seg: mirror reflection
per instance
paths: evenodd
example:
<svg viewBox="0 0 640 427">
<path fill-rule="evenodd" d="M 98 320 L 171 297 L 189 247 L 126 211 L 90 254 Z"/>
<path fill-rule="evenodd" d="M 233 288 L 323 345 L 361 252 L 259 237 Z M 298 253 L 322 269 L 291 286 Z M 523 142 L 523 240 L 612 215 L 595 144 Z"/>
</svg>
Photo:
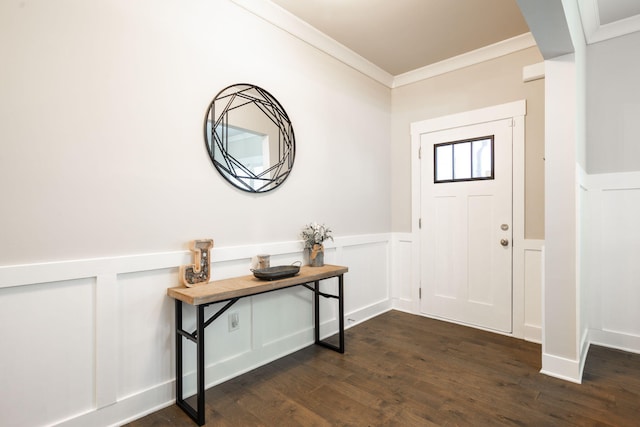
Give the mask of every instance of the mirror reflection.
<svg viewBox="0 0 640 427">
<path fill-rule="evenodd" d="M 281 184 L 288 177 L 293 165 L 295 154 L 295 140 L 292 126 L 287 114 L 275 98 L 265 90 L 254 85 L 238 84 L 226 88 L 219 93 L 210 104 L 205 122 L 205 140 L 209 155 L 218 172 L 232 185 L 244 191 L 253 192 L 264 192 L 272 190 Z"/>
</svg>

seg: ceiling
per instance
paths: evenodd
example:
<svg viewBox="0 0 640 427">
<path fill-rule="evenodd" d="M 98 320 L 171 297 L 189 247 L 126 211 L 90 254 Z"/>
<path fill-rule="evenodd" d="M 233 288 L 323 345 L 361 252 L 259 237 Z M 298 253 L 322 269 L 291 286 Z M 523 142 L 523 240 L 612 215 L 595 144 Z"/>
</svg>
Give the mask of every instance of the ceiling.
<svg viewBox="0 0 640 427">
<path fill-rule="evenodd" d="M 397 75 L 529 32 L 528 27 L 515 0 L 348 0 L 270 0 L 393 75 Z"/>
<path fill-rule="evenodd" d="M 409 82 L 404 76 L 414 74 L 418 71 L 436 67 L 451 60 L 491 50 L 491 54 L 479 55 L 469 60 L 476 62 L 535 45 L 526 22 L 516 0 L 274 0 L 231 0 L 235 3 L 266 20 L 383 83 L 392 86 Z M 640 30 L 640 0 L 577 0 L 587 43 L 593 43 Z M 415 80 L 426 77 L 423 73 L 411 78 Z M 463 61 L 456 66 L 471 65 Z"/>
</svg>

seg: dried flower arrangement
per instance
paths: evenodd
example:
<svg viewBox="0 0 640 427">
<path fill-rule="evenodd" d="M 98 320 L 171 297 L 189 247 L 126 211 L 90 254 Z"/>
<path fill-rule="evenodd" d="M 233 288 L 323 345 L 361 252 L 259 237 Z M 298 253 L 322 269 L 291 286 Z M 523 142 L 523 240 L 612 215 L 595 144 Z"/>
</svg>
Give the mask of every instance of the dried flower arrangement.
<svg viewBox="0 0 640 427">
<path fill-rule="evenodd" d="M 322 245 L 324 241 L 329 239 L 333 241 L 332 232 L 330 228 L 323 224 L 319 224 L 315 222 L 313 222 L 306 225 L 301 232 L 301 236 L 304 242 L 306 248 L 312 248 L 318 244 Z"/>
<path fill-rule="evenodd" d="M 309 257 L 310 265 L 314 267 L 320 267 L 324 265 L 324 247 L 323 242 L 330 238 L 333 242 L 332 230 L 324 224 L 319 224 L 314 222 L 306 225 L 303 229 L 301 233 L 306 249 L 309 251 Z"/>
</svg>

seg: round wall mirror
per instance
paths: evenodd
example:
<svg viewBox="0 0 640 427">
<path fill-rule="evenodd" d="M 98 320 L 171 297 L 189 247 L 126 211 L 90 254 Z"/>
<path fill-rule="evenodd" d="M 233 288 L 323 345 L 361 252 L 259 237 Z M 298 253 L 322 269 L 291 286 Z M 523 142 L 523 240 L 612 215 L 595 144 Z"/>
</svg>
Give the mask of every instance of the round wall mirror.
<svg viewBox="0 0 640 427">
<path fill-rule="evenodd" d="M 285 181 L 292 169 L 295 155 L 295 140 L 292 125 L 285 111 L 277 100 L 264 89 L 250 84 L 237 84 L 228 87 L 219 92 L 209 106 L 204 124 L 205 142 L 210 157 L 216 169 L 227 181 L 240 190 L 256 193 L 266 192 L 274 189 Z"/>
</svg>

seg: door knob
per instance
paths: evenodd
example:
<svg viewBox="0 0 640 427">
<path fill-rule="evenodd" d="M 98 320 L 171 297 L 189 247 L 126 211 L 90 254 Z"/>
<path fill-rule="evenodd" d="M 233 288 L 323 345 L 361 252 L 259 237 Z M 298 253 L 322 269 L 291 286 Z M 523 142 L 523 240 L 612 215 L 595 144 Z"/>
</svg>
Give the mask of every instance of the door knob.
<svg viewBox="0 0 640 427">
<path fill-rule="evenodd" d="M 500 242 L 501 245 L 505 247 L 508 246 L 509 242 L 509 240 L 507 239 L 501 239 Z"/>
</svg>

